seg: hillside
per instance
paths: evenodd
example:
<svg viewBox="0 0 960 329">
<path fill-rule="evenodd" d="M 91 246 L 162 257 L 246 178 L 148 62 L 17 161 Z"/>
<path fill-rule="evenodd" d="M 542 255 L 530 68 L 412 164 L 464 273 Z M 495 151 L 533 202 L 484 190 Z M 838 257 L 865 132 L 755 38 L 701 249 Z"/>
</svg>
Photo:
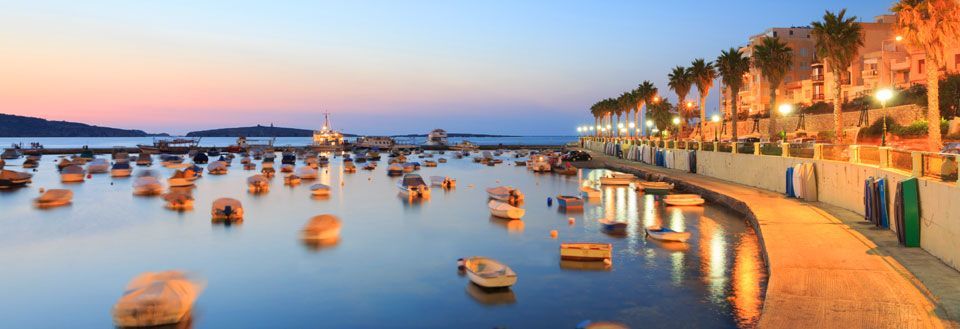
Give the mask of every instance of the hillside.
<svg viewBox="0 0 960 329">
<path fill-rule="evenodd" d="M 143 137 L 151 135 L 141 130 L 131 130 L 97 126 L 80 123 L 63 121 L 52 121 L 39 118 L 5 114 L 0 113 L 0 137 Z"/>
<path fill-rule="evenodd" d="M 244 127 L 224 128 L 189 132 L 186 136 L 189 137 L 236 137 L 240 136 L 251 137 L 312 137 L 313 130 L 304 129 L 280 127 L 256 125 L 258 126 Z M 343 136 L 352 137 L 353 135 L 347 134 Z"/>
</svg>

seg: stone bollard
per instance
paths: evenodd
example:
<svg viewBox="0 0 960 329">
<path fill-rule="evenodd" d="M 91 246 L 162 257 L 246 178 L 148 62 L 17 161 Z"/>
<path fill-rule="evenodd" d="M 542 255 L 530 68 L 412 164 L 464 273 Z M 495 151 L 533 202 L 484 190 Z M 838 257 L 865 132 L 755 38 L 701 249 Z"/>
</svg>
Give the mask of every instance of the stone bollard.
<svg viewBox="0 0 960 329">
<path fill-rule="evenodd" d="M 783 157 L 790 157 L 790 151 L 789 153 L 790 146 L 789 148 L 790 144 L 787 142 L 781 142 L 782 156 Z"/>
</svg>

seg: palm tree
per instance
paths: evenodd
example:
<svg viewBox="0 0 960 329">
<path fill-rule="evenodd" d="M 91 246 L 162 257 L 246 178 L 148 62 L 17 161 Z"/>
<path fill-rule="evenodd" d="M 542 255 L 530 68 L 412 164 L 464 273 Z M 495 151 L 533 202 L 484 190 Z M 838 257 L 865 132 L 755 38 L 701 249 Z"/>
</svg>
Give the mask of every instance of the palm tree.
<svg viewBox="0 0 960 329">
<path fill-rule="evenodd" d="M 703 126 L 706 122 L 705 105 L 706 99 L 709 95 L 709 91 L 712 87 L 713 83 L 716 78 L 716 70 L 712 62 L 708 62 L 701 58 L 700 59 L 696 59 L 692 62 L 689 70 L 694 79 L 693 81 L 698 90 L 700 99 L 699 100 L 700 121 L 701 129 L 700 135 L 701 141 L 703 136 L 702 130 Z"/>
<path fill-rule="evenodd" d="M 837 143 L 842 143 L 842 102 L 841 96 L 843 77 L 847 75 L 847 71 L 863 43 L 862 25 L 856 21 L 856 16 L 845 18 L 846 9 L 842 9 L 838 14 L 827 11 L 823 17 L 823 21 L 812 22 L 812 33 L 816 42 L 815 48 L 817 56 L 827 61 L 828 67 L 833 75 L 834 83 L 834 107 L 835 135 Z"/>
<path fill-rule="evenodd" d="M 661 131 L 665 131 L 671 124 L 673 115 L 671 112 L 673 106 L 668 100 L 664 99 L 659 102 L 647 104 L 646 117 L 653 122 L 655 127 Z"/>
<path fill-rule="evenodd" d="M 602 107 L 602 102 L 598 101 L 590 107 L 590 111 L 593 116 L 595 119 L 595 123 L 593 128 L 599 127 L 600 125 L 600 121 L 603 114 Z M 595 130 L 595 136 L 599 136 L 600 132 L 599 128 L 598 130 Z"/>
<path fill-rule="evenodd" d="M 753 66 L 758 69 L 770 85 L 769 132 L 769 136 L 771 141 L 775 140 L 774 136 L 776 135 L 778 130 L 776 124 L 777 120 L 776 101 L 776 92 L 779 88 L 786 74 L 789 70 L 792 64 L 792 49 L 777 37 L 764 37 L 759 44 L 754 47 L 752 58 Z"/>
<path fill-rule="evenodd" d="M 946 50 L 960 45 L 960 4 L 955 0 L 901 0 L 891 8 L 897 15 L 897 21 L 896 28 L 899 35 L 903 36 L 907 46 L 915 50 L 924 52 L 927 78 L 928 145 L 930 151 L 939 151 L 942 147 L 940 126 L 939 97 L 939 82 L 942 77 L 940 70 L 946 63 Z"/>
<path fill-rule="evenodd" d="M 677 111 L 683 119 L 681 121 L 681 131 L 689 116 L 687 115 L 686 111 L 681 108 L 684 103 L 685 98 L 689 92 L 694 81 L 693 76 L 690 71 L 690 70 L 681 66 L 676 66 L 668 76 L 668 86 L 678 95 Z"/>
<path fill-rule="evenodd" d="M 724 85 L 728 86 L 730 94 L 732 126 L 732 136 L 735 142 L 738 135 L 737 129 L 738 113 L 737 107 L 738 103 L 738 94 L 743 84 L 743 76 L 749 71 L 750 65 L 750 58 L 744 56 L 737 48 L 731 48 L 728 50 L 722 51 L 720 56 L 716 60 L 718 70 Z"/>
<path fill-rule="evenodd" d="M 613 136 L 612 126 L 613 120 L 613 115 L 616 111 L 617 105 L 617 101 L 612 98 L 607 98 L 602 101 L 603 105 L 602 107 L 606 117 L 607 117 L 607 126 L 611 127 L 606 135 L 609 137 Z"/>
<path fill-rule="evenodd" d="M 615 109 L 617 116 L 617 122 L 614 127 L 617 131 L 617 136 L 620 136 L 621 131 L 620 126 L 620 117 L 625 113 L 629 113 L 630 109 L 633 104 L 632 94 L 628 92 L 624 92 L 616 99 L 617 103 Z"/>
<path fill-rule="evenodd" d="M 635 103 L 636 101 L 636 106 L 634 114 L 634 122 L 639 128 L 641 124 L 638 120 L 638 115 L 644 105 L 645 104 L 649 104 L 658 91 L 656 87 L 651 82 L 647 80 L 639 84 L 637 88 L 633 90 L 634 98 Z"/>
</svg>

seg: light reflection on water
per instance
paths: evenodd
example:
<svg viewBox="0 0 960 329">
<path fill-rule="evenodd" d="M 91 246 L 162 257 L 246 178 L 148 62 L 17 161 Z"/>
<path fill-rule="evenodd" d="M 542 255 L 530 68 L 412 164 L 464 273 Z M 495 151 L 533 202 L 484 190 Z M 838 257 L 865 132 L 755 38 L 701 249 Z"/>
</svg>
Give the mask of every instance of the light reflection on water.
<svg viewBox="0 0 960 329">
<path fill-rule="evenodd" d="M 109 309 L 128 280 L 140 272 L 175 268 L 198 272 L 208 279 L 208 288 L 198 300 L 193 323 L 200 327 L 297 327 L 317 325 L 358 328 L 383 327 L 449 327 L 452 322 L 467 327 L 570 327 L 585 319 L 622 321 L 635 327 L 669 327 L 679 311 L 691 327 L 732 327 L 753 325 L 759 315 L 766 276 L 757 239 L 748 225 L 732 213 L 713 207 L 666 207 L 660 202 L 626 187 L 604 187 L 602 199 L 587 202 L 582 212 L 564 212 L 546 205 L 546 197 L 576 193 L 581 179 L 598 179 L 605 170 L 583 170 L 576 176 L 536 175 L 506 162 L 496 167 L 482 166 L 464 158 L 419 171 L 425 177 L 440 174 L 458 178 L 458 187 L 451 190 L 434 189 L 430 199 L 422 200 L 397 196 L 396 179 L 385 176 L 385 160 L 374 172 L 343 173 L 339 158 L 331 158 L 331 167 L 319 171 L 320 179 L 286 187 L 279 172 L 267 194 L 247 194 L 243 180 L 256 172 L 243 170 L 236 159 L 225 176 L 204 176 L 192 191 L 197 203 L 192 211 L 176 212 L 164 209 L 159 198 L 131 196 L 131 179 L 112 179 L 107 175 L 96 175 L 85 183 L 65 186 L 75 191 L 74 205 L 40 211 L 29 204 L 39 188 L 64 188 L 54 170 L 53 156 L 46 156 L 30 188 L 0 192 L 0 261 L 5 265 L 0 277 L 5 302 L 0 313 L 6 327 L 102 327 L 110 325 Z M 481 294 L 454 271 L 456 257 L 487 255 L 509 264 L 520 276 L 512 291 Z M 499 183 L 517 186 L 527 195 L 524 221 L 507 221 L 489 216 L 484 189 Z M 598 263 L 559 262 L 558 243 L 566 241 L 612 242 L 615 254 L 612 268 Z M 330 212 L 343 218 L 342 238 L 331 245 L 306 245 L 297 238 L 300 228 L 311 216 Z M 233 226 L 210 225 L 209 204 L 218 197 L 235 197 L 245 205 L 246 222 Z M 659 225 L 694 233 L 688 244 L 658 242 L 644 238 L 644 226 Z M 599 218 L 610 218 L 629 223 L 626 236 L 611 236 L 600 232 Z M 331 197 L 311 199 L 308 187 L 316 182 L 331 186 Z M 549 230 L 559 230 L 559 239 L 549 239 Z M 173 170 L 153 167 L 164 176 Z"/>
</svg>

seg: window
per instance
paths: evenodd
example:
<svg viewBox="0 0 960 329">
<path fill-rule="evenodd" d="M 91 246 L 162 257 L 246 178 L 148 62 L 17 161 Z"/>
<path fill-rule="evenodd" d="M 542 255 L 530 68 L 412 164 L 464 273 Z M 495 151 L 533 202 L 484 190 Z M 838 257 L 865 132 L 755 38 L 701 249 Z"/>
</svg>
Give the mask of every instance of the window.
<svg viewBox="0 0 960 329">
<path fill-rule="evenodd" d="M 924 59 L 920 59 L 919 61 L 918 59 L 918 71 L 921 73 L 925 72 L 924 68 L 925 62 L 925 60 Z"/>
<path fill-rule="evenodd" d="M 792 30 L 790 30 L 789 33 L 789 35 L 792 35 L 790 36 L 794 35 L 794 31 Z"/>
<path fill-rule="evenodd" d="M 807 56 L 807 48 L 800 48 L 799 51 L 800 56 L 804 56 L 803 57 Z"/>
<path fill-rule="evenodd" d="M 960 66 L 960 53 L 956 54 L 955 55 L 955 65 Z"/>
</svg>

